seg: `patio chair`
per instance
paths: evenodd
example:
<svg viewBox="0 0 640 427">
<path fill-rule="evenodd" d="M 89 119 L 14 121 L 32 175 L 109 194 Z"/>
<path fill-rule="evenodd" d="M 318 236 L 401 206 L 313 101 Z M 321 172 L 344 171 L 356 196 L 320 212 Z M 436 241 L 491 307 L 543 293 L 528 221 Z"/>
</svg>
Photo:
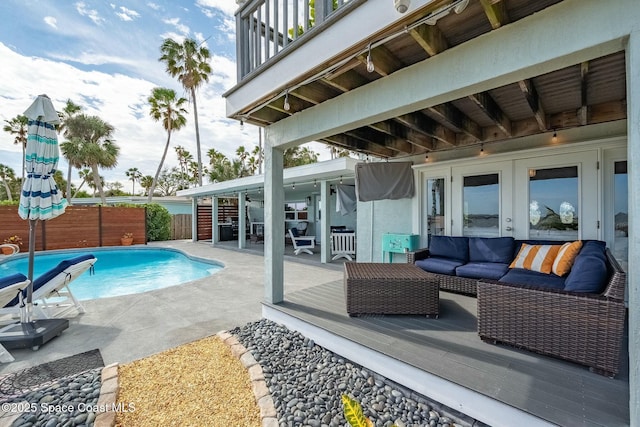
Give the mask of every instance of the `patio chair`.
<svg viewBox="0 0 640 427">
<path fill-rule="evenodd" d="M 3 306 L 9 303 L 15 299 L 18 299 L 18 306 L 21 302 L 22 290 L 28 286 L 29 280 L 22 274 L 19 273 L 0 279 L 0 306 Z M 13 356 L 0 344 L 0 362 L 4 363 L 8 363 L 14 360 Z M 1 328 L 0 332 L 2 332 Z"/>
<path fill-rule="evenodd" d="M 298 232 L 297 228 L 289 228 L 289 234 L 291 238 L 294 249 L 294 254 L 297 255 L 304 252 L 305 253 L 313 255 L 312 249 L 315 247 L 315 236 L 300 236 Z"/>
<path fill-rule="evenodd" d="M 85 313 L 85 309 L 72 293 L 68 285 L 87 270 L 92 269 L 97 259 L 93 254 L 87 254 L 62 261 L 55 267 L 44 273 L 34 280 L 32 298 L 34 302 L 33 311 L 36 318 L 47 318 L 64 317 L 74 309 L 79 314 Z M 0 309 L 0 314 L 5 315 L 10 314 L 14 317 L 20 317 L 20 302 L 15 298 Z M 26 288 L 23 292 L 23 299 L 26 298 Z"/>
</svg>

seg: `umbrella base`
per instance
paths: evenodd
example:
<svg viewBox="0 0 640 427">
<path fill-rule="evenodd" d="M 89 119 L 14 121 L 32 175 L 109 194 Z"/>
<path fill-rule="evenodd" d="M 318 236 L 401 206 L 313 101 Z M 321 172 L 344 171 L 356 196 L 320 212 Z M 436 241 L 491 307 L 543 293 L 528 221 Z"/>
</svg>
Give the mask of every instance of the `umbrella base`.
<svg viewBox="0 0 640 427">
<path fill-rule="evenodd" d="M 59 335 L 70 326 L 68 319 L 42 319 L 30 322 L 13 324 L 3 327 L 0 333 L 0 343 L 7 349 L 12 349 L 31 348 L 35 351 L 42 345 Z"/>
</svg>

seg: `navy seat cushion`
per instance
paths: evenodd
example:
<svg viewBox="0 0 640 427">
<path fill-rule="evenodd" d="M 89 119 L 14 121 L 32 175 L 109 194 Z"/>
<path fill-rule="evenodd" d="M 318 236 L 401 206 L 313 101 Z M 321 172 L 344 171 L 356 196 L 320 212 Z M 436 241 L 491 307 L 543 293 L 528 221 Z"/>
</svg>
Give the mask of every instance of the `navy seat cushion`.
<svg viewBox="0 0 640 427">
<path fill-rule="evenodd" d="M 552 274 L 547 274 L 529 270 L 517 268 L 512 268 L 503 277 L 499 279 L 499 282 L 545 287 L 562 290 L 565 286 L 565 278 Z"/>
<path fill-rule="evenodd" d="M 27 280 L 27 278 L 24 274 L 18 273 L 13 274 L 0 279 L 0 290 L 8 286 L 13 284 L 22 282 Z M 16 292 L 16 297 L 4 306 L 9 307 L 17 305 L 19 303 L 19 299 Z"/>
<path fill-rule="evenodd" d="M 505 263 L 509 264 L 513 260 L 514 246 L 514 239 L 510 237 L 486 238 L 478 237 L 469 237 L 469 261 L 474 262 L 501 263 Z"/>
<path fill-rule="evenodd" d="M 447 258 L 435 257 L 431 257 L 415 261 L 415 265 L 419 267 L 428 272 L 440 274 L 455 275 L 456 268 L 464 264 L 462 261 Z"/>
<path fill-rule="evenodd" d="M 509 270 L 509 263 L 481 262 L 470 262 L 461 266 L 457 267 L 455 271 L 457 276 L 475 279 L 487 279 L 498 280 Z"/>
<path fill-rule="evenodd" d="M 583 247 L 577 256 L 570 272 L 566 277 L 564 289 L 567 291 L 593 293 L 601 293 L 606 286 L 608 278 L 608 272 L 605 254 L 605 247 L 596 241 L 589 241 L 584 243 Z"/>
<path fill-rule="evenodd" d="M 432 236 L 429 247 L 429 252 L 431 257 L 447 258 L 461 261 L 464 263 L 469 260 L 469 246 L 468 241 L 470 240 L 466 237 L 436 236 Z"/>
<path fill-rule="evenodd" d="M 33 289 L 34 291 L 38 289 L 51 280 L 60 273 L 71 266 L 86 260 L 93 259 L 96 257 L 91 254 L 85 254 L 76 257 L 61 261 L 57 266 L 44 273 L 34 280 L 33 285 Z"/>
<path fill-rule="evenodd" d="M 293 237 L 300 237 L 299 232 L 297 228 L 291 228 L 290 230 Z"/>
<path fill-rule="evenodd" d="M 297 240 L 296 243 L 296 245 L 301 246 L 310 246 L 312 244 L 312 240 Z"/>
</svg>

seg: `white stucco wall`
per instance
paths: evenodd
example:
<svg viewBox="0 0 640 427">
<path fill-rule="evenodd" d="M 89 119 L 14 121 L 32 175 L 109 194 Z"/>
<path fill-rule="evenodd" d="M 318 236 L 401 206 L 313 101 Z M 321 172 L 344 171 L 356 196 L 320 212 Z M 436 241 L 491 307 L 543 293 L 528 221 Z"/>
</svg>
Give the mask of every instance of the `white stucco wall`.
<svg viewBox="0 0 640 427">
<path fill-rule="evenodd" d="M 357 215 L 357 258 L 359 262 L 382 262 L 382 236 L 386 233 L 401 233 L 412 234 L 413 199 L 401 199 L 399 200 L 383 200 L 368 202 L 358 202 Z M 405 262 L 405 256 L 401 254 L 394 254 L 394 262 Z"/>
</svg>

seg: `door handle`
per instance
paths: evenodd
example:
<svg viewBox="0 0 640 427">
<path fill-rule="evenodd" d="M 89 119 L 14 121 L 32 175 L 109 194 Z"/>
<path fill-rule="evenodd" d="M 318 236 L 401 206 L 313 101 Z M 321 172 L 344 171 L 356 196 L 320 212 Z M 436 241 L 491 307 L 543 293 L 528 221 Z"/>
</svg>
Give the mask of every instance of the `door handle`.
<svg viewBox="0 0 640 427">
<path fill-rule="evenodd" d="M 511 231 L 514 229 L 510 226 L 507 226 L 505 230 L 507 231 Z"/>
</svg>

